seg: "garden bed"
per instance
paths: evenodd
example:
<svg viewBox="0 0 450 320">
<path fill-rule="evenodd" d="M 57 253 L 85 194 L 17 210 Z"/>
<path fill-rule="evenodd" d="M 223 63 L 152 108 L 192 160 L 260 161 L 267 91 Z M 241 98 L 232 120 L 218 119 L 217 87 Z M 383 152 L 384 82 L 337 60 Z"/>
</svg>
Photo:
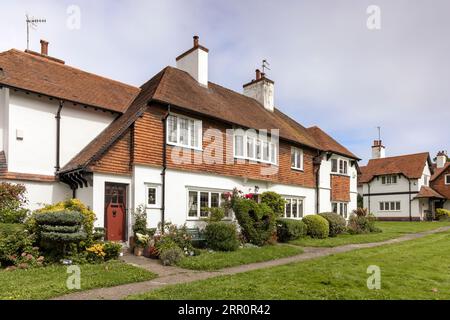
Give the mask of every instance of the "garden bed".
<svg viewBox="0 0 450 320">
<path fill-rule="evenodd" d="M 304 251 L 300 248 L 287 245 L 267 245 L 269 246 L 259 247 L 241 248 L 236 251 L 228 252 L 210 252 L 207 250 L 202 250 L 200 255 L 191 257 L 187 257 L 181 260 L 177 265 L 183 268 L 195 270 L 217 270 L 229 267 L 259 262 L 267 261 L 300 254 Z"/>
<path fill-rule="evenodd" d="M 69 276 L 66 266 L 56 265 L 40 268 L 36 268 L 25 270 L 18 269 L 13 271 L 8 271 L 0 270 L 0 300 L 18 300 L 47 299 L 69 293 L 103 287 L 109 287 L 124 284 L 149 280 L 154 279 L 157 275 L 143 269 L 131 266 L 119 261 L 112 261 L 102 264 L 95 264 L 81 265 L 81 290 L 68 290 L 66 283 Z"/>
</svg>

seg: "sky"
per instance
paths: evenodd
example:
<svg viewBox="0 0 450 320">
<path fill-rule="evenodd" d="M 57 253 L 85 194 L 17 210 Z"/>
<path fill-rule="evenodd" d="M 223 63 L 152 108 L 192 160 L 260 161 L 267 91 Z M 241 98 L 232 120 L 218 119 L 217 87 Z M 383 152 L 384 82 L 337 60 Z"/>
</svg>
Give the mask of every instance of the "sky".
<svg viewBox="0 0 450 320">
<path fill-rule="evenodd" d="M 49 55 L 65 60 L 66 64 L 133 85 L 140 86 L 167 65 L 175 66 L 175 57 L 192 47 L 192 35 L 200 35 L 200 43 L 209 49 L 209 77 L 211 81 L 242 93 L 242 85 L 255 77 L 254 72 L 265 58 L 271 65 L 266 75 L 275 82 L 275 105 L 306 127 L 318 125 L 362 159 L 361 164 L 365 164 L 371 156 L 371 145 L 378 136 L 377 126 L 381 127 L 381 136 L 388 156 L 429 151 L 433 159 L 438 150 L 450 150 L 450 18 L 450 1 L 442 0 L 333 0 L 275 1 L 253 0 L 158 0 L 148 1 L 132 0 L 60 1 L 0 0 L 2 15 L 0 22 L 0 51 L 16 48 L 22 50 L 26 48 L 26 13 L 37 18 L 45 18 L 47 22 L 30 31 L 30 49 L 40 51 L 39 39 L 49 40 Z M 378 17 L 366 11 L 371 4 L 380 8 Z M 369 29 L 366 21 L 373 22 L 375 16 L 378 29 Z"/>
</svg>

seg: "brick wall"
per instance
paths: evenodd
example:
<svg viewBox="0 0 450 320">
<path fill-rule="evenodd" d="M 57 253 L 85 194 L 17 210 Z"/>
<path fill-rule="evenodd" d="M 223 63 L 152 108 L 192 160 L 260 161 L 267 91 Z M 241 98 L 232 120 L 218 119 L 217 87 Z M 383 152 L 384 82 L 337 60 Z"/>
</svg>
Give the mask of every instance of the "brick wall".
<svg viewBox="0 0 450 320">
<path fill-rule="evenodd" d="M 227 141 L 226 130 L 232 127 L 220 122 L 207 119 L 202 119 L 202 126 L 204 133 L 210 128 L 219 129 L 224 143 L 223 148 L 224 149 L 223 156 L 218 158 L 222 163 L 204 163 L 202 151 L 194 151 L 187 148 L 184 154 L 176 153 L 175 154 L 183 156 L 183 163 L 179 163 L 176 158 L 172 159 L 174 152 L 179 149 L 175 149 L 171 146 L 168 146 L 167 155 L 167 167 L 182 170 L 204 172 L 229 176 L 235 176 L 281 183 L 299 185 L 309 187 L 315 187 L 315 176 L 313 166 L 313 158 L 315 154 L 315 150 L 304 149 L 304 172 L 291 170 L 290 155 L 290 146 L 284 142 L 280 142 L 279 155 L 279 162 L 278 173 L 271 175 L 267 175 L 260 171 L 262 168 L 271 166 L 266 164 L 250 163 L 247 161 L 243 164 L 236 163 L 231 150 L 231 159 L 226 159 L 226 149 L 232 150 L 232 136 Z M 166 111 L 164 107 L 154 104 L 135 122 L 133 155 L 135 164 L 145 165 L 162 166 L 163 141 L 163 129 L 161 120 Z M 208 146 L 210 138 L 204 136 L 203 141 L 203 151 Z"/>
<path fill-rule="evenodd" d="M 445 175 L 450 174 L 450 166 L 448 166 L 441 174 L 438 178 L 431 182 L 431 187 L 442 195 L 444 196 L 448 199 L 450 199 L 450 185 L 446 185 L 445 182 Z"/>
<path fill-rule="evenodd" d="M 334 201 L 340 201 L 349 202 L 350 200 L 350 177 L 348 176 L 336 175 L 331 175 L 331 200 Z"/>
</svg>

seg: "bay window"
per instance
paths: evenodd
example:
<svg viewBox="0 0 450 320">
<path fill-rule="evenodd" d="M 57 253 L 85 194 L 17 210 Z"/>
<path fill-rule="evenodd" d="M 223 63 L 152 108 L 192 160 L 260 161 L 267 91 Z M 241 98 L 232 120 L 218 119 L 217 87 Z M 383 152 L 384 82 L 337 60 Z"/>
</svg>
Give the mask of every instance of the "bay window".
<svg viewBox="0 0 450 320">
<path fill-rule="evenodd" d="M 348 174 L 348 160 L 343 159 L 339 158 L 334 158 L 332 159 L 331 160 L 331 172 L 334 173 L 346 175 Z"/>
<path fill-rule="evenodd" d="M 340 215 L 344 218 L 347 219 L 348 217 L 348 203 L 346 202 L 333 202 L 331 203 L 332 207 L 332 212 Z"/>
</svg>

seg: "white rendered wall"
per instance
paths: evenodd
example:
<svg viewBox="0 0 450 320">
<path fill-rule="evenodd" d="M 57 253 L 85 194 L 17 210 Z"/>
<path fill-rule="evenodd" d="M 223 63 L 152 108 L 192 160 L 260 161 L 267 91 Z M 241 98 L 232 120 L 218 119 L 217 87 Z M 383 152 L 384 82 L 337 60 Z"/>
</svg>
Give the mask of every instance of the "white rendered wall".
<svg viewBox="0 0 450 320">
<path fill-rule="evenodd" d="M 35 210 L 41 208 L 46 204 L 52 204 L 71 198 L 72 192 L 68 186 L 62 183 L 54 182 L 37 182 L 8 180 L 3 182 L 17 184 L 21 184 L 25 186 L 27 191 L 26 194 L 26 198 L 28 199 L 28 203 L 26 207 L 31 210 Z"/>
<path fill-rule="evenodd" d="M 429 184 L 431 176 L 431 172 L 427 161 L 426 164 L 425 164 L 421 179 L 419 179 L 418 184 L 418 190 L 420 190 L 422 186 L 426 185 L 424 184 L 425 180 L 424 180 L 426 175 L 428 178 L 427 185 L 425 186 L 429 186 Z"/>
<path fill-rule="evenodd" d="M 80 106 L 74 106 L 66 102 L 63 107 L 61 114 L 61 136 L 60 162 L 62 167 L 68 162 L 86 146 L 90 142 L 96 137 L 115 119 L 114 115 L 108 112 L 98 111 L 83 108 Z"/>
<path fill-rule="evenodd" d="M 55 117 L 59 106 L 59 102 L 42 97 L 40 98 L 34 95 L 29 95 L 19 92 L 10 93 L 9 124 L 9 141 L 8 168 L 10 172 L 46 175 L 54 175 L 56 162 L 56 121 Z M 86 145 L 98 135 L 113 119 L 112 114 L 99 111 L 91 111 L 79 106 L 72 106 L 67 103 L 63 108 L 61 123 L 61 167 L 80 151 Z M 23 131 L 23 140 L 17 140 L 16 136 L 17 130 Z"/>
<path fill-rule="evenodd" d="M 3 89 L 0 89 L 0 151 L 5 151 L 5 153 L 7 153 L 8 145 L 8 125 L 9 111 L 8 113 L 9 107 L 9 89 L 5 88 L 1 88 Z"/>
<path fill-rule="evenodd" d="M 177 68 L 187 72 L 195 79 L 201 84 L 208 87 L 208 53 L 201 49 L 197 49 L 177 61 Z"/>
</svg>

